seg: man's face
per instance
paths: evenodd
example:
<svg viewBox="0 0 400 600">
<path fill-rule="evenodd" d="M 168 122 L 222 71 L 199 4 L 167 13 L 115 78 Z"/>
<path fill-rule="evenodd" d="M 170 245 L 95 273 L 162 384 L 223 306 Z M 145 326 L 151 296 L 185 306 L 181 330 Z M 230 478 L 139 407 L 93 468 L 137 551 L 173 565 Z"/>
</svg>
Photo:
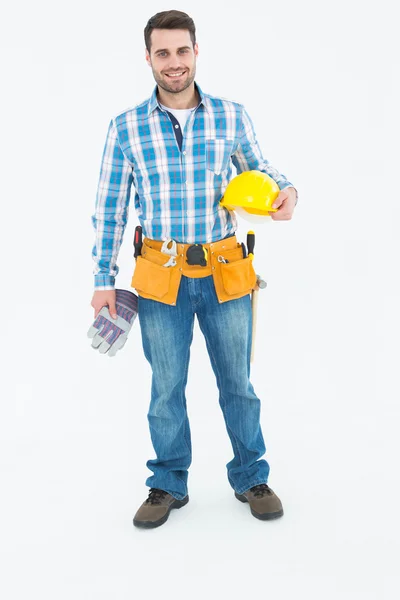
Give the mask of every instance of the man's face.
<svg viewBox="0 0 400 600">
<path fill-rule="evenodd" d="M 146 51 L 146 60 L 151 67 L 154 78 L 159 87 L 170 93 L 177 93 L 181 92 L 190 86 L 194 80 L 196 71 L 196 58 L 198 54 L 198 48 L 197 43 L 193 46 L 191 40 L 189 30 L 184 30 L 153 29 L 151 36 L 151 47 L 150 54 Z M 182 75 L 173 77 L 173 73 Z"/>
</svg>

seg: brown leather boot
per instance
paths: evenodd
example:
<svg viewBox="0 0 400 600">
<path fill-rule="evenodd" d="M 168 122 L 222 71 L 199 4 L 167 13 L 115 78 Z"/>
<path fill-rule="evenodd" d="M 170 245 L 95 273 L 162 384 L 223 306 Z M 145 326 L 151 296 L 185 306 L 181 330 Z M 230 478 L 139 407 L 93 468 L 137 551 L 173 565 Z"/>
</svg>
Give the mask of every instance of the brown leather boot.
<svg viewBox="0 0 400 600">
<path fill-rule="evenodd" d="M 149 495 L 137 511 L 133 520 L 133 524 L 136 526 L 146 528 L 153 528 L 161 525 L 167 521 L 170 512 L 172 508 L 182 508 L 189 500 L 189 496 L 187 495 L 180 501 L 165 491 L 155 488 L 150 488 Z"/>
<path fill-rule="evenodd" d="M 248 502 L 250 505 L 252 515 L 257 518 L 263 520 L 269 520 L 281 517 L 283 514 L 283 510 L 281 501 L 267 484 L 264 483 L 254 486 L 242 494 L 235 493 L 236 498 L 242 502 Z"/>
</svg>

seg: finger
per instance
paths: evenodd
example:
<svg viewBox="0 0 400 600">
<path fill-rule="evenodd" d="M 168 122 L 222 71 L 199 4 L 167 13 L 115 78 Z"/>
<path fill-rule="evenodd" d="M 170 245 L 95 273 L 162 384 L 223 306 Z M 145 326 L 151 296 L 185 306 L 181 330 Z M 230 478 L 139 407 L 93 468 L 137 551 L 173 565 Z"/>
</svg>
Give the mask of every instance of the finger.
<svg viewBox="0 0 400 600">
<path fill-rule="evenodd" d="M 101 309 L 105 306 L 106 306 L 104 303 L 103 305 L 95 307 L 94 318 L 96 319 Z"/>
<path fill-rule="evenodd" d="M 276 213 L 272 213 L 271 216 L 272 219 L 277 221 L 280 220 L 285 220 L 289 218 L 289 214 L 283 211 L 279 211 Z"/>
<path fill-rule="evenodd" d="M 108 353 L 109 357 L 113 357 L 115 356 L 117 351 L 121 349 L 125 344 L 127 339 L 127 335 L 123 334 L 112 345 Z"/>
<path fill-rule="evenodd" d="M 103 354 L 104 354 L 109 350 L 110 346 L 110 344 L 105 340 L 103 340 L 103 341 L 98 348 L 99 352 Z"/>
<path fill-rule="evenodd" d="M 87 333 L 87 337 L 92 338 L 98 333 L 99 329 L 96 327 L 95 327 L 92 325 L 89 329 Z"/>
<path fill-rule="evenodd" d="M 117 318 L 117 314 L 115 301 L 109 303 L 109 312 L 112 318 L 115 319 Z"/>
<path fill-rule="evenodd" d="M 102 353 L 107 351 L 109 347 L 110 346 L 109 339 L 113 334 L 113 330 L 108 331 L 104 336 L 102 332 L 104 328 L 104 325 L 98 332 L 93 339 L 92 346 L 93 347 L 97 349 Z M 107 344 L 107 347 L 104 351 L 104 346 L 101 350 L 103 342 Z"/>
<path fill-rule="evenodd" d="M 93 344 L 91 344 L 94 349 L 97 349 L 104 340 L 105 339 L 98 334 L 100 333 L 97 333 L 93 338 L 92 343 Z"/>
<path fill-rule="evenodd" d="M 278 196 L 275 200 L 272 205 L 272 208 L 279 208 L 283 203 L 286 199 L 287 195 L 286 193 L 280 192 Z"/>
</svg>

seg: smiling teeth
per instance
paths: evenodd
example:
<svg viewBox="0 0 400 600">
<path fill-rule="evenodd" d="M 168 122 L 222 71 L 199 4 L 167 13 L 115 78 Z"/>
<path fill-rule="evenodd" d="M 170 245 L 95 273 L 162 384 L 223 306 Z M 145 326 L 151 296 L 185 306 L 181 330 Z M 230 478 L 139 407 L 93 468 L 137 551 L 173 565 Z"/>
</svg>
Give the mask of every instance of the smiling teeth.
<svg viewBox="0 0 400 600">
<path fill-rule="evenodd" d="M 168 74 L 168 76 L 173 77 L 177 77 L 182 75 L 184 73 L 182 72 L 178 74 Z"/>
</svg>

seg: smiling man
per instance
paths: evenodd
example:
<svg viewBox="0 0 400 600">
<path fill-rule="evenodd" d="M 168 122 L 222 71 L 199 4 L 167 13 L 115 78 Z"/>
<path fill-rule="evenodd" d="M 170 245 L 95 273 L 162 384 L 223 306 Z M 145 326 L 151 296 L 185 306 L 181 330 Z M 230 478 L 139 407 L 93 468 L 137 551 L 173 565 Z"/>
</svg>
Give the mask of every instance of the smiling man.
<svg viewBox="0 0 400 600">
<path fill-rule="evenodd" d="M 236 237 L 236 215 L 219 204 L 231 177 L 233 164 L 237 172 L 258 170 L 271 175 L 281 190 L 274 205 L 280 209 L 271 215 L 274 220 L 291 219 L 298 194 L 291 183 L 262 156 L 250 117 L 242 104 L 205 93 L 195 80 L 198 49 L 194 21 L 185 13 L 173 10 L 159 13 L 149 19 L 144 31 L 146 60 L 151 69 L 156 85 L 149 99 L 111 118 L 103 155 L 93 223 L 96 233 L 93 251 L 95 287 L 92 303 L 96 315 L 105 305 L 116 318 L 115 290 L 116 262 L 126 225 L 132 186 L 135 192 L 135 209 L 145 237 L 134 270 L 132 285 L 138 292 L 138 312 L 144 354 L 152 369 L 151 397 L 148 416 L 151 437 L 156 457 L 146 463 L 153 474 L 145 480 L 150 492 L 134 516 L 135 526 L 151 528 L 165 523 L 172 508 L 182 508 L 188 501 L 188 471 L 192 458 L 191 440 L 185 393 L 195 314 L 205 339 L 219 394 L 219 400 L 234 456 L 227 464 L 227 477 L 237 499 L 249 503 L 253 517 L 264 520 L 283 516 L 282 502 L 267 484 L 270 468 L 263 456 L 266 450 L 260 424 L 260 402 L 249 379 L 251 340 L 251 291 L 256 287 L 256 277 L 251 260 Z"/>
<path fill-rule="evenodd" d="M 170 101 L 178 109 L 185 109 L 189 98 L 194 98 L 194 82 L 196 70 L 196 58 L 198 54 L 198 44 L 192 44 L 188 31 L 176 30 L 154 29 L 151 36 L 151 42 L 153 50 L 146 48 L 146 60 L 152 69 L 153 75 L 158 87 L 158 95 L 160 100 Z M 188 89 L 190 90 L 185 94 L 183 92 Z M 187 45 L 180 46 L 181 42 Z M 168 48 L 163 46 L 168 44 Z"/>
</svg>

